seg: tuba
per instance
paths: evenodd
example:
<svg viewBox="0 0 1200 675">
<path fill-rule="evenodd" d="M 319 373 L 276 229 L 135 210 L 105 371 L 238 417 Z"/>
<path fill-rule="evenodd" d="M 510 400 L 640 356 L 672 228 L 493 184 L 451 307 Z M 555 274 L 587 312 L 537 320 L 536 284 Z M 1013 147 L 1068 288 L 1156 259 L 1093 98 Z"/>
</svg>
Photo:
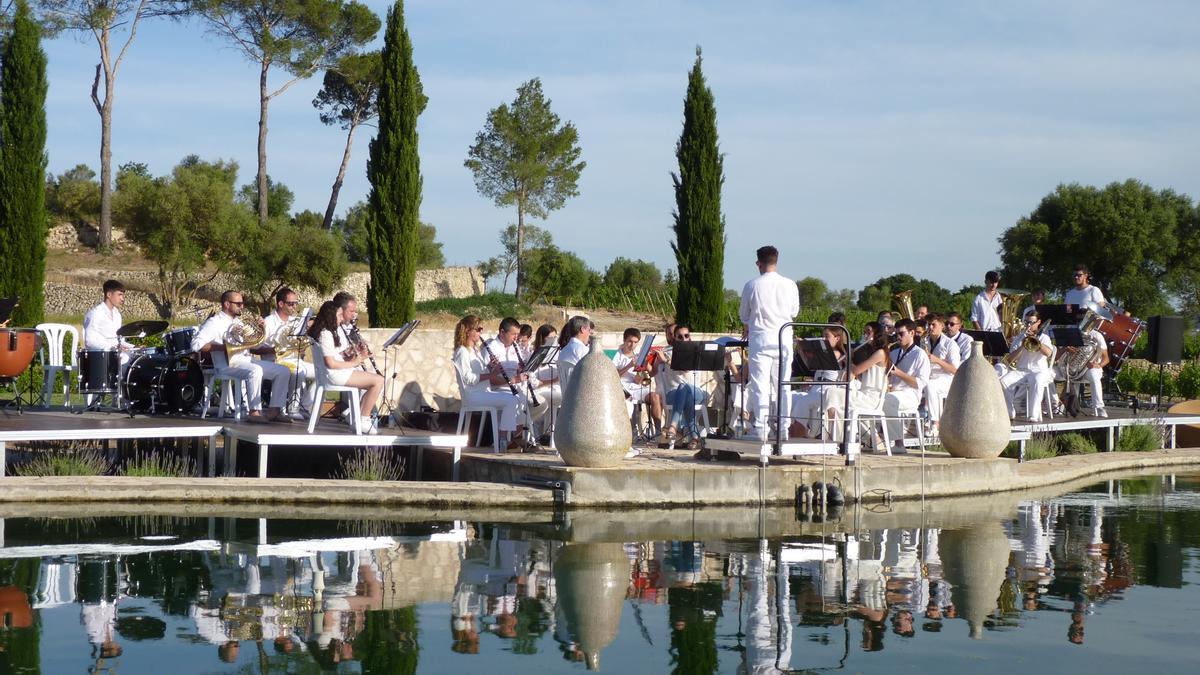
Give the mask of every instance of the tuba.
<svg viewBox="0 0 1200 675">
<path fill-rule="evenodd" d="M 227 360 L 232 361 L 234 357 L 243 352 L 257 347 L 262 344 L 266 337 L 265 327 L 261 319 L 250 322 L 238 316 L 227 330 L 224 337 L 224 346 Z"/>
<path fill-rule="evenodd" d="M 902 319 L 914 320 L 915 316 L 915 312 L 912 303 L 911 298 L 913 290 L 906 290 L 892 295 L 892 304 L 901 315 Z"/>
<path fill-rule="evenodd" d="M 1001 330 L 1006 340 L 1009 341 L 1024 330 L 1021 303 L 1028 294 L 1014 291 L 1001 291 L 1002 304 L 1000 310 Z"/>
</svg>

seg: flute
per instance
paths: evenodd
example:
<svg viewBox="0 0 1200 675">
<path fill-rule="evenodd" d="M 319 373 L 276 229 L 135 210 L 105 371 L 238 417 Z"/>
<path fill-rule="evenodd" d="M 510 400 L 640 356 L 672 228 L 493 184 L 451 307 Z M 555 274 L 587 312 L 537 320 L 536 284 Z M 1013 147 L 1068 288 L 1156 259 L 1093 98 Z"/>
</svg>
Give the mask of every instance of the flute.
<svg viewBox="0 0 1200 675">
<path fill-rule="evenodd" d="M 487 342 L 483 342 L 483 347 L 489 358 L 489 366 L 493 369 L 498 370 L 514 396 L 520 397 L 519 391 L 490 348 Z"/>
</svg>

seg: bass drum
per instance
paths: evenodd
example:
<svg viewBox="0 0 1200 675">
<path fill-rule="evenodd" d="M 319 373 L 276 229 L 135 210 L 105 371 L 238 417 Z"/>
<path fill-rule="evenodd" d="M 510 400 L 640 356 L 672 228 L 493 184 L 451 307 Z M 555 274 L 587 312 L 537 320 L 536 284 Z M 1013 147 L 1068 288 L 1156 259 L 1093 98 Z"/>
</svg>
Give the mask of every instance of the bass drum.
<svg viewBox="0 0 1200 675">
<path fill-rule="evenodd" d="M 1096 329 L 1105 337 L 1110 358 L 1109 368 L 1113 374 L 1119 373 L 1124 361 L 1131 356 L 1135 343 L 1143 329 L 1145 324 L 1141 320 L 1114 311 L 1112 318 L 1100 322 Z"/>
<path fill-rule="evenodd" d="M 130 363 L 122 383 L 123 399 L 131 412 L 148 412 L 186 414 L 193 412 L 200 404 L 204 388 L 204 377 L 199 364 L 190 357 L 172 357 L 157 353 L 150 353 L 139 356 Z"/>
</svg>

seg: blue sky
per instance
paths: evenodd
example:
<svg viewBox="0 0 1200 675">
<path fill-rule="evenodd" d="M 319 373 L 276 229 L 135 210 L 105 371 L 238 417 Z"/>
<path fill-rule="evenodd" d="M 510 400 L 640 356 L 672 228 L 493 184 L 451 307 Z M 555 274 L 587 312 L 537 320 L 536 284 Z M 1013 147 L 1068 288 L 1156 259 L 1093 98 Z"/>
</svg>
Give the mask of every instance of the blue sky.
<svg viewBox="0 0 1200 675">
<path fill-rule="evenodd" d="M 727 220 L 726 287 L 739 288 L 753 273 L 753 250 L 766 242 L 780 247 L 783 274 L 822 277 L 832 288 L 859 288 L 884 275 L 907 272 L 955 290 L 999 263 L 996 238 L 1062 181 L 1101 185 L 1131 177 L 1196 196 L 1200 179 L 1200 3 L 1076 1 L 859 1 L 728 2 L 520 0 L 410 0 L 405 8 L 417 64 L 430 102 L 419 123 L 424 191 L 421 218 L 436 225 L 449 264 L 470 264 L 496 253 L 499 230 L 516 216 L 478 195 L 463 160 L 489 109 L 512 99 L 519 83 L 539 76 L 557 114 L 577 125 L 586 166 L 578 196 L 543 223 L 558 243 L 601 271 L 616 256 L 649 259 L 665 269 L 675 266 L 670 248 L 674 147 L 681 125 L 683 95 L 696 44 L 704 48 L 704 69 L 715 96 L 726 177 L 722 206 Z M 237 160 L 242 184 L 254 180 L 258 79 L 255 68 L 198 22 L 143 24 L 117 80 L 113 165 L 137 160 L 164 174 L 186 154 Z M 296 192 L 296 208 L 323 212 L 344 146 L 344 131 L 322 125 L 310 103 L 320 86 L 320 75 L 298 84 L 271 103 L 268 172 Z M 56 174 L 80 162 L 98 167 L 99 121 L 88 97 L 98 49 L 89 38 L 64 36 L 44 44 L 49 58 L 49 168 Z M 373 128 L 358 133 L 338 212 L 365 197 L 366 146 Z M 367 2 L 382 17 L 389 4 Z"/>
</svg>

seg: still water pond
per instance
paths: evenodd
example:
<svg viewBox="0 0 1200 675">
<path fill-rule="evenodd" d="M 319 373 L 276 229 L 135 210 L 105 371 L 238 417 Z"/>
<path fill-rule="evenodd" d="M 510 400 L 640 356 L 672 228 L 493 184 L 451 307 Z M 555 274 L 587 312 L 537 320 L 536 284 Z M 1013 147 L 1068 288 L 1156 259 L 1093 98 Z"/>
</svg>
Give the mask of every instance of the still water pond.
<svg viewBox="0 0 1200 675">
<path fill-rule="evenodd" d="M 792 512 L 612 514 L 533 522 L 543 516 L 506 516 L 507 523 L 152 517 L 11 517 L 0 520 L 0 672 L 201 673 L 523 673 L 578 672 L 591 667 L 614 673 L 767 673 L 842 669 L 854 672 L 1008 672 L 1012 671 L 1193 672 L 1200 659 L 1200 475 L 1150 477 L 1106 483 L 1058 497 L 987 504 L 857 509 L 818 518 Z"/>
</svg>

